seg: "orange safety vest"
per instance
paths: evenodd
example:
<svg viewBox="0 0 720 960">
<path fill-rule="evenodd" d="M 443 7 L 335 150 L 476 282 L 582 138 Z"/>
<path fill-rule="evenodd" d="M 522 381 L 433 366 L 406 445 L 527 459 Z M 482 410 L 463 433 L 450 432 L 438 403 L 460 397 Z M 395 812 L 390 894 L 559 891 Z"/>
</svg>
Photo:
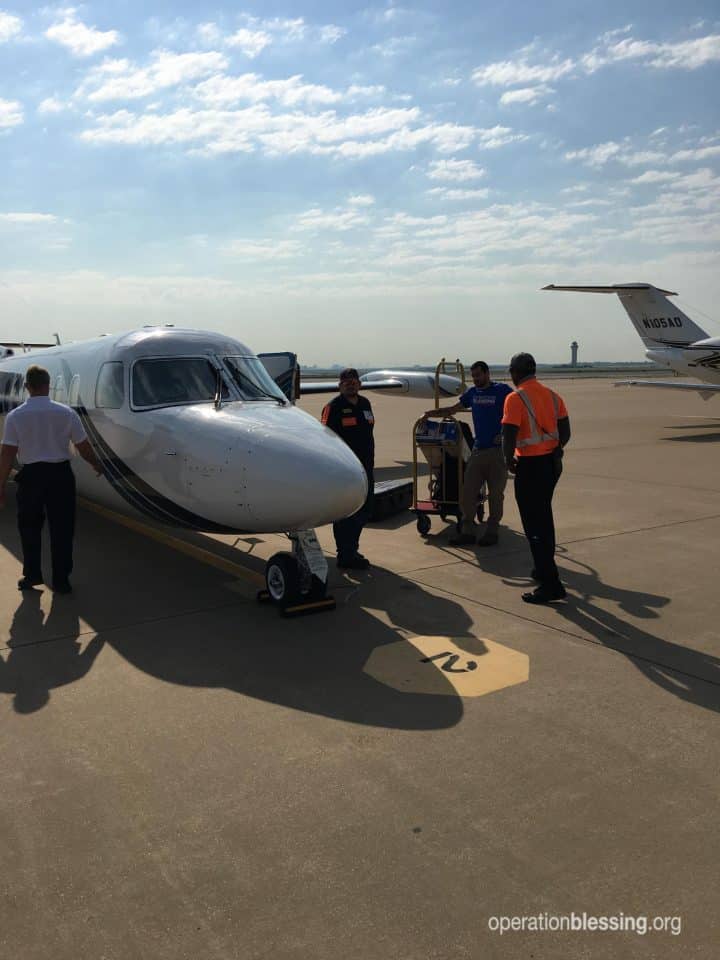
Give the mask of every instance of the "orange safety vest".
<svg viewBox="0 0 720 960">
<path fill-rule="evenodd" d="M 502 423 L 518 426 L 515 454 L 517 457 L 542 455 L 552 452 L 559 444 L 557 421 L 569 415 L 561 397 L 533 378 L 527 380 L 506 398 Z"/>
</svg>

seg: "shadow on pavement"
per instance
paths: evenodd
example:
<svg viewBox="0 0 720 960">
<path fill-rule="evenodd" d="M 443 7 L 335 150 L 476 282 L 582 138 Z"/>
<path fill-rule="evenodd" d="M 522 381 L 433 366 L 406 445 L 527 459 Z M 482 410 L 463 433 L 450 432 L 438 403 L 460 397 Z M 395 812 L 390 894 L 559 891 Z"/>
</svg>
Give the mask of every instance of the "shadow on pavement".
<svg viewBox="0 0 720 960">
<path fill-rule="evenodd" d="M 666 427 L 669 430 L 686 430 L 690 431 L 707 430 L 712 430 L 715 432 L 701 433 L 695 432 L 680 436 L 669 436 L 661 439 L 671 442 L 707 443 L 720 442 L 720 421 L 707 418 L 710 422 L 690 424 L 677 424 Z"/>
<path fill-rule="evenodd" d="M 9 652 L 4 659 L 0 654 L 0 693 L 13 694 L 13 706 L 16 712 L 26 714 L 35 712 L 47 704 L 52 690 L 80 679 L 88 673 L 104 643 L 97 635 L 83 649 L 79 637 L 80 631 L 78 613 L 68 598 L 54 596 L 49 614 L 45 617 L 40 605 L 41 593 L 38 589 L 22 593 L 10 627 L 8 644 Z"/>
<path fill-rule="evenodd" d="M 657 637 L 619 615 L 624 612 L 636 619 L 652 620 L 660 617 L 657 611 L 672 602 L 669 597 L 625 589 L 604 583 L 593 567 L 572 559 L 572 567 L 563 571 L 564 581 L 574 595 L 570 603 L 556 605 L 559 615 L 606 646 L 628 656 L 636 667 L 652 681 L 679 698 L 720 713 L 720 659 L 710 654 Z M 597 604 L 595 600 L 608 600 L 616 603 L 619 614 Z"/>
<path fill-rule="evenodd" d="M 296 620 L 282 619 L 274 608 L 259 605 L 231 590 L 237 581 L 201 562 L 86 511 L 79 510 L 73 595 L 54 597 L 46 621 L 40 606 L 40 591 L 17 595 L 17 604 L 2 655 L 0 691 L 13 695 L 17 712 L 31 712 L 47 704 L 50 690 L 84 677 L 106 642 L 134 667 L 165 682 L 196 687 L 218 687 L 291 708 L 356 723 L 405 729 L 432 729 L 452 726 L 461 720 L 464 706 L 452 686 L 441 676 L 437 695 L 402 693 L 372 678 L 363 668 L 375 648 L 404 639 L 406 635 L 443 633 L 460 637 L 469 635 L 471 620 L 462 606 L 447 598 L 436 596 L 385 569 L 359 582 L 362 593 L 352 590 L 335 612 Z M 19 557 L 13 502 L 0 514 L 0 543 Z M 80 617 L 97 635 L 83 651 L 78 641 Z M 370 604 L 380 612 L 376 616 L 360 604 Z M 391 611 L 391 624 L 382 621 L 384 611 Z"/>
<path fill-rule="evenodd" d="M 624 588 L 605 583 L 594 568 L 571 557 L 566 548 L 558 546 L 557 557 L 562 579 L 568 591 L 568 600 L 545 609 L 603 645 L 627 656 L 638 670 L 669 693 L 708 709 L 720 711 L 720 658 L 656 636 L 624 618 L 623 613 L 636 620 L 653 620 L 659 617 L 659 611 L 671 603 L 670 597 Z M 497 554 L 477 548 L 472 551 L 474 560 L 480 568 L 503 579 L 507 585 L 531 590 L 534 584 L 530 579 L 531 560 L 525 537 L 512 531 L 503 530 L 500 550 Z M 617 612 L 608 609 L 596 601 L 615 603 Z M 528 616 L 533 617 L 538 608 L 528 607 Z"/>
</svg>

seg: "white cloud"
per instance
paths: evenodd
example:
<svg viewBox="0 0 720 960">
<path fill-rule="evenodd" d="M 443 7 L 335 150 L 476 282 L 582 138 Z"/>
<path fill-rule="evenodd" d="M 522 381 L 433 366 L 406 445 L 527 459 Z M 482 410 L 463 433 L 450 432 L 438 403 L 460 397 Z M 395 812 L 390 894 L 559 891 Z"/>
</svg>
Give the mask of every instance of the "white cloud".
<svg viewBox="0 0 720 960">
<path fill-rule="evenodd" d="M 447 159 L 431 162 L 428 174 L 429 179 L 462 182 L 479 179 L 484 176 L 486 171 L 470 160 Z"/>
<path fill-rule="evenodd" d="M 256 260 L 269 261 L 281 259 L 289 259 L 300 255 L 303 251 L 302 245 L 296 241 L 268 239 L 264 240 L 242 240 L 238 239 L 230 242 L 221 248 L 221 252 L 230 256 L 250 260 Z"/>
<path fill-rule="evenodd" d="M 135 114 L 128 110 L 92 117 L 93 127 L 82 132 L 80 138 L 87 142 L 155 145 L 184 143 L 195 151 L 210 155 L 259 150 L 271 155 L 299 153 L 355 158 L 415 149 L 420 144 L 430 144 L 441 153 L 452 153 L 469 146 L 481 131 L 453 124 L 422 124 L 419 108 L 376 108 L 363 113 L 340 117 L 332 109 L 311 115 L 300 112 L 274 114 L 263 104 L 255 104 L 244 109 L 228 110 L 216 109 L 194 110 L 184 108 L 165 114 L 153 113 Z"/>
<path fill-rule="evenodd" d="M 261 31 L 254 31 L 242 28 L 225 40 L 226 45 L 230 47 L 240 49 L 248 58 L 252 59 L 259 55 L 272 41 L 270 36 L 267 32 Z"/>
<path fill-rule="evenodd" d="M 565 152 L 565 158 L 569 160 L 579 160 L 589 166 L 597 168 L 602 166 L 612 158 L 617 156 L 621 150 L 621 145 L 614 142 L 610 141 L 593 147 L 572 151 Z"/>
<path fill-rule="evenodd" d="M 409 9 L 397 6 L 390 2 L 388 6 L 382 10 L 368 10 L 364 12 L 368 16 L 377 24 L 389 23 L 404 17 L 413 16 L 413 12 Z"/>
<path fill-rule="evenodd" d="M 356 195 L 351 195 L 347 201 L 350 206 L 358 206 L 365 207 L 374 205 L 376 203 L 374 196 L 367 194 L 360 194 Z"/>
<path fill-rule="evenodd" d="M 348 98 L 363 97 L 374 97 L 383 95 L 387 89 L 382 85 L 357 85 L 353 84 L 348 88 L 347 92 Z"/>
<path fill-rule="evenodd" d="M 575 66 L 575 62 L 569 58 L 562 60 L 555 54 L 547 64 L 531 64 L 523 57 L 516 60 L 499 61 L 477 69 L 472 73 L 472 78 L 477 85 L 510 86 L 522 84 L 544 84 L 555 81 L 571 72 Z"/>
<path fill-rule="evenodd" d="M 668 161 L 668 157 L 665 153 L 655 150 L 633 151 L 627 151 L 624 149 L 616 158 L 626 166 L 639 166 L 652 163 L 664 163 Z"/>
<path fill-rule="evenodd" d="M 496 149 L 513 142 L 521 142 L 529 139 L 527 135 L 513 133 L 511 128 L 498 125 L 492 128 L 486 128 L 476 131 L 478 135 L 480 149 Z"/>
<path fill-rule="evenodd" d="M 245 14 L 239 17 L 242 26 L 231 34 L 225 34 L 216 22 L 202 23 L 196 30 L 196 35 L 200 42 L 206 46 L 216 47 L 225 46 L 240 50 L 246 56 L 253 59 L 270 45 L 294 43 L 305 40 L 325 44 L 334 44 L 347 34 L 347 30 L 334 24 L 315 26 L 308 25 L 302 17 L 292 18 L 260 18 Z"/>
<path fill-rule="evenodd" d="M 392 226 L 413 227 L 445 227 L 449 221 L 446 215 L 439 215 L 431 217 L 418 217 L 402 212 L 386 218 L 386 222 Z"/>
<path fill-rule="evenodd" d="M 40 213 L 20 212 L 10 212 L 8 213 L 0 213 L 0 221 L 21 224 L 28 224 L 32 225 L 54 223 L 59 219 L 54 215 Z"/>
<path fill-rule="evenodd" d="M 126 59 L 107 60 L 88 72 L 76 95 L 85 97 L 93 102 L 142 98 L 159 90 L 197 79 L 225 69 L 228 64 L 226 57 L 217 52 L 177 54 L 165 51 L 155 51 L 150 66 L 141 68 Z"/>
<path fill-rule="evenodd" d="M 197 85 L 192 92 L 200 99 L 209 104 L 216 105 L 229 105 L 243 100 L 255 103 L 274 98 L 285 106 L 294 106 L 303 102 L 307 103 L 327 104 L 336 103 L 344 98 L 341 94 L 325 86 L 303 83 L 301 74 L 282 80 L 265 81 L 255 73 L 248 73 L 238 76 L 228 76 L 216 75 Z"/>
<path fill-rule="evenodd" d="M 0 11 L 0 43 L 6 42 L 20 35 L 23 21 L 19 17 Z"/>
<path fill-rule="evenodd" d="M 59 113 L 66 109 L 66 104 L 57 97 L 50 97 L 42 100 L 38 106 L 38 113 L 43 114 L 52 114 Z"/>
<path fill-rule="evenodd" d="M 369 218 L 355 210 L 338 208 L 331 212 L 326 212 L 319 208 L 313 208 L 299 215 L 294 230 L 310 230 L 314 231 L 327 230 L 347 231 L 359 226 L 363 226 L 369 224 Z"/>
<path fill-rule="evenodd" d="M 683 149 L 672 153 L 658 150 L 633 150 L 627 141 L 621 143 L 609 142 L 582 149 L 565 152 L 566 160 L 579 160 L 588 166 L 596 168 L 603 167 L 609 160 L 614 160 L 626 166 L 661 165 L 706 160 L 720 155 L 720 144 L 713 144 Z M 650 182 L 649 178 L 644 181 L 639 179 L 632 182 Z"/>
<path fill-rule="evenodd" d="M 530 105 L 534 104 L 539 100 L 553 94 L 554 89 L 546 85 L 542 84 L 534 87 L 527 87 L 504 92 L 500 98 L 500 105 L 508 105 L 516 103 L 522 103 Z"/>
<path fill-rule="evenodd" d="M 601 38 L 602 41 L 607 43 L 619 36 L 621 36 L 630 32 L 633 25 L 629 23 L 625 25 L 625 26 L 608 31 L 603 34 Z"/>
<path fill-rule="evenodd" d="M 476 189 L 459 189 L 443 187 L 436 187 L 428 190 L 427 193 L 449 201 L 463 201 L 481 199 L 486 199 L 490 192 L 488 188 Z"/>
<path fill-rule="evenodd" d="M 298 40 L 303 39 L 307 31 L 307 25 L 302 17 L 292 18 L 285 18 L 277 17 L 260 20 L 250 17 L 247 21 L 252 24 L 257 24 L 262 28 L 281 35 L 290 40 Z"/>
<path fill-rule="evenodd" d="M 594 206 L 612 206 L 613 202 L 607 199 L 595 198 L 596 199 L 589 198 L 587 199 L 569 202 L 566 206 L 573 208 L 584 208 Z"/>
<path fill-rule="evenodd" d="M 198 38 L 204 45 L 211 46 L 219 46 L 223 40 L 223 33 L 216 23 L 212 22 L 205 22 L 198 26 L 196 32 Z"/>
<path fill-rule="evenodd" d="M 569 193 L 584 192 L 588 190 L 588 186 L 585 184 L 579 184 L 564 188 L 560 192 L 562 193 Z"/>
<path fill-rule="evenodd" d="M 641 175 L 632 179 L 630 182 L 635 184 L 656 183 L 668 182 L 679 177 L 679 173 L 675 172 L 651 170 L 647 170 Z"/>
<path fill-rule="evenodd" d="M 0 97 L 0 130 L 6 128 L 14 127 L 23 123 L 24 116 L 22 106 L 19 101 L 6 100 Z"/>
<path fill-rule="evenodd" d="M 681 150 L 676 152 L 670 156 L 670 162 L 680 162 L 690 160 L 702 160 L 717 156 L 720 156 L 720 145 L 708 146 Z"/>
<path fill-rule="evenodd" d="M 630 60 L 642 61 L 653 67 L 660 69 L 677 68 L 694 70 L 710 62 L 720 61 L 720 35 L 715 34 L 690 40 L 675 42 L 653 42 L 628 38 L 596 48 L 581 58 L 583 65 L 588 72 L 593 72 L 607 64 Z"/>
<path fill-rule="evenodd" d="M 407 53 L 416 41 L 415 36 L 400 36 L 393 37 L 375 45 L 371 48 L 372 52 L 388 58 L 398 56 Z"/>
<path fill-rule="evenodd" d="M 100 31 L 93 27 L 89 27 L 76 19 L 73 10 L 68 10 L 63 20 L 59 23 L 55 24 L 45 31 L 45 36 L 69 49 L 72 54 L 77 57 L 88 57 L 117 44 L 121 42 L 120 34 L 116 30 Z"/>
<path fill-rule="evenodd" d="M 335 25 L 328 25 L 320 28 L 320 42 L 333 44 L 335 43 L 347 34 L 347 30 Z"/>
</svg>

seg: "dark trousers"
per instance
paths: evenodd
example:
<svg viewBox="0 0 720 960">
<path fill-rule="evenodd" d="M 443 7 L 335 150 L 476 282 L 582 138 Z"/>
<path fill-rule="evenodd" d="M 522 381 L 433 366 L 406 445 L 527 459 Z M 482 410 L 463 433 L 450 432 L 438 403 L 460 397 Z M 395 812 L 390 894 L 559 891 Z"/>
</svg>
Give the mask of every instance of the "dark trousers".
<svg viewBox="0 0 720 960">
<path fill-rule="evenodd" d="M 75 479 L 69 461 L 59 463 L 35 463 L 23 466 L 17 477 L 18 488 L 17 495 L 18 524 L 23 552 L 23 576 L 42 581 L 41 549 L 42 529 L 47 514 L 50 539 L 52 570 L 52 583 L 57 584 L 68 579 L 73 567 L 73 543 L 75 520 Z"/>
<path fill-rule="evenodd" d="M 553 454 L 535 456 L 519 457 L 514 481 L 516 498 L 523 526 L 533 557 L 536 576 L 542 586 L 553 588 L 559 584 L 559 576 L 554 557 L 555 553 L 555 532 L 552 508 L 552 499 L 557 481 L 556 460 Z"/>
<path fill-rule="evenodd" d="M 350 559 L 358 553 L 360 536 L 365 525 L 371 516 L 374 498 L 374 480 L 371 473 L 368 478 L 368 493 L 364 504 L 356 513 L 349 517 L 333 523 L 333 531 L 335 539 L 338 558 L 345 559 Z"/>
</svg>

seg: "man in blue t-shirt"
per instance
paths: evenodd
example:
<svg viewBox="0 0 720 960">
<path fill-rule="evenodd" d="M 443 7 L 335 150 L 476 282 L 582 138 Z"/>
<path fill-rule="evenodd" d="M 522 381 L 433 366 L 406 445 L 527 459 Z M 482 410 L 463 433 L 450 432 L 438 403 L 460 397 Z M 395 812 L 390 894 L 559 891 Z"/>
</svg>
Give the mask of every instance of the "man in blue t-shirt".
<svg viewBox="0 0 720 960">
<path fill-rule="evenodd" d="M 471 457 L 465 468 L 461 508 L 463 516 L 461 534 L 449 541 L 453 545 L 476 543 L 481 546 L 492 546 L 498 543 L 498 529 L 503 513 L 504 491 L 507 481 L 507 470 L 501 448 L 501 424 L 506 396 L 514 391 L 508 384 L 491 382 L 488 365 L 483 361 L 477 361 L 470 366 L 474 385 L 463 393 L 456 404 L 450 407 L 426 412 L 426 416 L 453 415 L 467 409 L 472 411 L 475 439 Z M 484 481 L 488 485 L 489 516 L 483 536 L 477 542 L 474 524 L 477 500 Z"/>
</svg>

